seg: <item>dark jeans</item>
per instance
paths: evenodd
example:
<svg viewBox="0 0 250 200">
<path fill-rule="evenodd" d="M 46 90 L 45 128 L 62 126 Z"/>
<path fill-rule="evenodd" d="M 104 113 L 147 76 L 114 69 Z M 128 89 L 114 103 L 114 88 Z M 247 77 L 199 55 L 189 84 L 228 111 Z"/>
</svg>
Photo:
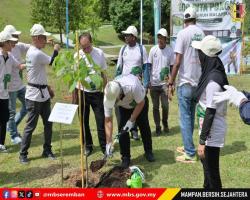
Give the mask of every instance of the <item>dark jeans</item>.
<svg viewBox="0 0 250 200">
<path fill-rule="evenodd" d="M 203 187 L 206 189 L 220 189 L 222 188 L 221 177 L 220 179 L 219 162 L 220 148 L 218 147 L 214 147 L 206 146 L 205 149 L 205 159 L 201 160 L 202 164 L 203 164 L 204 176 L 204 183 Z"/>
<path fill-rule="evenodd" d="M 90 105 L 91 106 L 95 116 L 96 123 L 98 135 L 99 143 L 101 148 L 103 152 L 105 152 L 106 144 L 106 138 L 104 124 L 105 117 L 104 116 L 104 111 L 103 100 L 104 96 L 102 92 L 95 92 L 93 93 L 89 92 L 85 92 L 85 106 L 84 108 L 83 93 L 81 90 L 82 104 L 82 114 L 84 109 L 85 109 L 84 118 L 85 134 L 86 138 L 86 147 L 92 147 L 93 143 L 92 137 L 89 124 L 90 109 Z M 84 141 L 84 137 L 82 137 L 83 139 Z"/>
<path fill-rule="evenodd" d="M 136 120 L 136 122 L 138 126 L 140 131 L 145 153 L 151 153 L 152 151 L 152 140 L 148 117 L 148 99 L 146 96 L 145 100 L 145 104 L 141 112 Z M 126 158 L 130 159 L 131 155 L 130 154 L 130 142 L 129 133 L 127 132 L 123 134 L 119 137 L 120 151 L 122 158 Z M 119 130 L 120 132 L 125 125 L 128 120 L 129 120 L 134 109 L 128 109 L 121 107 L 119 107 L 120 117 Z"/>
<path fill-rule="evenodd" d="M 0 112 L 1 110 L 0 117 L 0 144 L 3 145 L 4 145 L 6 136 L 6 126 L 9 119 L 9 107 L 8 109 L 9 100 L 7 99 L 0 99 Z"/>
<path fill-rule="evenodd" d="M 26 99 L 27 119 L 26 126 L 24 130 L 21 146 L 20 155 L 23 156 L 27 156 L 28 154 L 28 150 L 30 146 L 31 142 L 32 134 L 36 128 L 39 117 L 40 114 L 41 116 L 43 121 L 44 129 L 44 143 L 43 148 L 45 153 L 51 151 L 51 147 L 52 129 L 52 123 L 48 121 L 49 116 L 51 111 L 50 103 L 50 99 L 44 102 L 39 102 L 33 101 Z"/>
<path fill-rule="evenodd" d="M 159 110 L 160 102 L 161 100 L 162 114 L 162 123 L 164 127 L 168 127 L 168 119 L 169 109 L 168 96 L 167 96 L 165 91 L 164 90 L 166 86 L 152 86 L 150 89 L 150 93 L 153 105 L 153 114 L 154 120 L 156 127 L 156 129 L 160 129 L 160 112 Z"/>
</svg>

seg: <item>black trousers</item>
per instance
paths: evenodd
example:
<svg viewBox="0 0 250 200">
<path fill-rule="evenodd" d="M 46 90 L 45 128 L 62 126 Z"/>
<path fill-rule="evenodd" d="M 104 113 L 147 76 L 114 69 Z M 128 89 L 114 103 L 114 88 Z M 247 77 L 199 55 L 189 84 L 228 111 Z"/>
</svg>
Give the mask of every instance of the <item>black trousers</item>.
<svg viewBox="0 0 250 200">
<path fill-rule="evenodd" d="M 26 125 L 24 131 L 21 146 L 20 155 L 23 156 L 27 156 L 28 154 L 28 150 L 30 146 L 31 142 L 32 134 L 36 128 L 39 117 L 39 115 L 41 115 L 44 127 L 44 142 L 43 147 L 44 151 L 48 152 L 51 151 L 51 147 L 52 129 L 52 122 L 49 122 L 48 119 L 51 112 L 51 107 L 50 99 L 44 102 L 39 102 L 33 101 L 26 99 L 27 119 Z"/>
<path fill-rule="evenodd" d="M 136 122 L 138 126 L 140 131 L 143 144 L 145 153 L 151 153 L 152 151 L 152 143 L 151 130 L 149 125 L 148 114 L 148 109 L 149 105 L 148 103 L 148 99 L 146 96 L 145 100 L 145 104 L 141 112 L 136 120 Z M 120 136 L 119 142 L 120 146 L 120 152 L 123 160 L 124 159 L 130 159 L 131 155 L 130 154 L 130 139 L 128 131 Z M 119 106 L 120 117 L 119 130 L 120 132 L 122 129 L 128 120 L 129 120 L 134 109 L 127 109 Z"/>
<path fill-rule="evenodd" d="M 220 189 L 222 188 L 221 177 L 220 179 L 219 162 L 220 148 L 218 147 L 214 147 L 206 146 L 205 149 L 205 158 L 202 160 L 201 161 L 203 165 L 204 177 L 204 183 L 203 187 L 206 189 Z"/>
<path fill-rule="evenodd" d="M 82 114 L 84 109 L 85 109 L 84 118 L 85 134 L 86 138 L 86 146 L 87 148 L 91 148 L 93 144 L 92 136 L 91 134 L 89 122 L 90 110 L 90 105 L 94 113 L 97 129 L 98 134 L 98 138 L 100 146 L 103 152 L 105 152 L 106 146 L 106 137 L 104 123 L 105 118 L 104 114 L 104 110 L 103 101 L 104 96 L 102 92 L 95 92 L 93 93 L 89 92 L 85 92 L 85 107 L 84 104 L 83 97 L 83 93 L 81 90 L 82 104 Z"/>
<path fill-rule="evenodd" d="M 0 99 L 0 144 L 3 145 L 4 145 L 6 136 L 6 126 L 9 119 L 9 108 L 8 103 L 9 105 L 9 99 Z"/>
</svg>

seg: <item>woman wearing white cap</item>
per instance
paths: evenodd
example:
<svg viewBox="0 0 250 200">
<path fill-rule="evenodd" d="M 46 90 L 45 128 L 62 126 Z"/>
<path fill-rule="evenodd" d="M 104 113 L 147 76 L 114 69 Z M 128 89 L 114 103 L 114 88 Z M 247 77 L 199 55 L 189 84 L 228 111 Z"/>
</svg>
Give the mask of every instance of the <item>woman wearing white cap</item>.
<svg viewBox="0 0 250 200">
<path fill-rule="evenodd" d="M 195 99 L 199 102 L 197 106 L 197 114 L 199 126 L 199 132 L 200 136 L 198 149 L 197 151 L 203 165 L 204 177 L 204 183 L 203 185 L 205 189 L 218 189 L 222 188 L 221 177 L 220 179 L 219 162 L 220 148 L 224 146 L 225 136 L 227 127 L 225 118 L 226 114 L 226 103 L 224 102 L 216 104 L 213 99 L 215 93 L 219 92 L 224 90 L 223 86 L 228 84 L 228 82 L 223 63 L 218 56 L 222 51 L 222 46 L 220 40 L 213 36 L 208 35 L 201 41 L 193 41 L 191 46 L 198 50 L 199 58 L 201 65 L 202 73 L 199 81 L 198 86 L 195 92 Z"/>
<path fill-rule="evenodd" d="M 22 65 L 17 61 L 15 59 L 9 52 L 11 51 L 11 41 L 17 41 L 17 39 L 12 37 L 9 33 L 3 31 L 3 32 L 0 33 L 0 108 L 1 112 L 0 117 L 0 152 L 7 152 L 7 150 L 5 146 L 4 146 L 6 134 L 6 126 L 7 122 L 9 119 L 9 110 L 8 106 L 9 102 L 9 87 L 10 83 L 12 80 L 11 73 L 13 68 L 22 68 Z"/>
<path fill-rule="evenodd" d="M 45 69 L 46 65 L 51 65 L 58 54 L 60 47 L 57 43 L 54 47 L 54 54 L 50 57 L 40 50 L 45 47 L 47 38 L 50 34 L 45 31 L 42 25 L 38 24 L 34 24 L 30 31 L 32 39 L 32 45 L 29 49 L 26 56 L 27 81 L 28 83 L 25 96 L 26 103 L 26 107 L 28 112 L 28 116 L 26 125 L 24 131 L 21 146 L 20 155 L 19 159 L 22 164 L 28 164 L 28 150 L 30 146 L 32 134 L 36 127 L 38 120 L 40 114 L 43 120 L 44 128 L 44 140 L 43 151 L 42 156 L 46 158 L 55 159 L 55 157 L 51 149 L 52 127 L 52 123 L 48 121 L 49 116 L 51 111 L 50 104 L 50 100 L 55 95 L 48 85 L 47 80 L 46 70 Z"/>
<path fill-rule="evenodd" d="M 22 71 L 21 71 L 17 68 L 13 68 L 12 70 L 11 77 L 12 75 L 12 80 L 9 87 L 9 103 L 10 117 L 8 123 L 8 129 L 10 133 L 12 143 L 17 144 L 21 143 L 21 138 L 19 133 L 18 132 L 17 127 L 18 125 L 22 120 L 25 116 L 27 112 L 26 109 L 25 100 L 25 96 L 26 88 L 22 80 Z M 22 55 L 26 55 L 26 54 L 30 46 L 30 44 L 26 44 L 18 41 L 12 41 L 12 48 L 11 53 L 18 62 L 23 63 Z M 6 25 L 4 29 L 7 32 L 15 38 L 19 39 L 19 35 L 21 34 L 21 31 L 17 31 L 15 27 L 12 25 Z M 16 112 L 16 101 L 18 98 L 22 105 L 20 110 L 17 114 Z"/>
</svg>

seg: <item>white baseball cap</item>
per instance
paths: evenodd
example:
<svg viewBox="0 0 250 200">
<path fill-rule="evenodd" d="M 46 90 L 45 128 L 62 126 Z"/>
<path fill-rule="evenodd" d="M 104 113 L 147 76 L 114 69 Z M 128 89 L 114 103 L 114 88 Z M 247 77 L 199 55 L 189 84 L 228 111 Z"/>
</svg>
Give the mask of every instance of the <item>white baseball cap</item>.
<svg viewBox="0 0 250 200">
<path fill-rule="evenodd" d="M 193 41 L 192 43 L 192 47 L 196 49 L 200 49 L 203 53 L 210 57 L 214 57 L 218 56 L 216 54 L 222 50 L 222 45 L 219 39 L 214 36 L 210 35 L 207 35 L 207 36 L 202 39 L 204 40 L 198 41 Z"/>
<path fill-rule="evenodd" d="M 191 6 L 187 8 L 184 12 L 184 20 L 191 19 L 193 19 L 197 17 L 195 8 Z"/>
<path fill-rule="evenodd" d="M 50 36 L 51 34 L 45 31 L 44 27 L 40 24 L 34 24 L 32 28 L 30 30 L 30 35 L 33 36 L 43 35 L 46 36 Z"/>
<path fill-rule="evenodd" d="M 124 34 L 131 34 L 136 37 L 138 37 L 138 32 L 135 26 L 130 26 L 124 31 L 121 32 Z"/>
<path fill-rule="evenodd" d="M 168 37 L 168 34 L 166 29 L 164 28 L 162 28 L 158 31 L 157 35 L 161 35 L 165 37 Z"/>
<path fill-rule="evenodd" d="M 4 29 L 4 31 L 5 31 L 12 35 L 20 35 L 21 33 L 21 31 L 17 31 L 16 28 L 12 25 L 6 25 Z"/>
<path fill-rule="evenodd" d="M 12 36 L 12 35 L 5 31 L 1 31 L 3 32 L 0 32 L 0 42 L 13 41 L 18 41 L 18 39 L 13 37 Z"/>
<path fill-rule="evenodd" d="M 109 82 L 108 82 L 105 88 L 104 93 L 104 106 L 107 108 L 113 108 L 115 104 L 117 98 L 120 94 L 121 90 L 119 83 L 115 81 L 111 81 Z"/>
</svg>

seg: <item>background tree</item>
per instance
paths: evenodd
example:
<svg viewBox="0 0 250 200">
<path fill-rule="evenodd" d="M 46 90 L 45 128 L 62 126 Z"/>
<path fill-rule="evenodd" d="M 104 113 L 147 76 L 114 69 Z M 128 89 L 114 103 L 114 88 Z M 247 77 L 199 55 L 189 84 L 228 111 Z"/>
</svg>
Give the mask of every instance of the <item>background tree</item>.
<svg viewBox="0 0 250 200">
<path fill-rule="evenodd" d="M 40 23 L 45 27 L 52 32 L 59 32 L 60 36 L 61 43 L 63 42 L 62 39 L 62 34 L 65 32 L 66 26 L 65 27 L 66 21 L 66 0 L 32 0 L 31 5 L 31 10 L 32 22 L 35 23 Z M 83 23 L 84 7 L 84 0 L 75 0 L 73 1 L 69 0 L 69 26 L 70 30 L 74 32 L 80 28 L 80 24 Z"/>
<path fill-rule="evenodd" d="M 125 29 L 130 25 L 134 25 L 138 28 L 139 28 L 140 20 L 140 0 L 114 0 L 110 3 L 109 12 L 111 21 L 117 33 L 121 33 L 121 31 Z M 154 24 L 153 1 L 151 0 L 144 0 L 143 9 L 143 31 L 146 32 L 150 33 L 152 36 L 154 33 Z M 170 0 L 162 0 L 161 3 L 161 27 L 166 27 L 169 32 L 170 8 Z"/>
<path fill-rule="evenodd" d="M 99 0 L 100 6 L 101 7 L 100 12 L 100 18 L 104 21 L 110 21 L 109 8 L 109 7 L 111 0 Z"/>
</svg>

